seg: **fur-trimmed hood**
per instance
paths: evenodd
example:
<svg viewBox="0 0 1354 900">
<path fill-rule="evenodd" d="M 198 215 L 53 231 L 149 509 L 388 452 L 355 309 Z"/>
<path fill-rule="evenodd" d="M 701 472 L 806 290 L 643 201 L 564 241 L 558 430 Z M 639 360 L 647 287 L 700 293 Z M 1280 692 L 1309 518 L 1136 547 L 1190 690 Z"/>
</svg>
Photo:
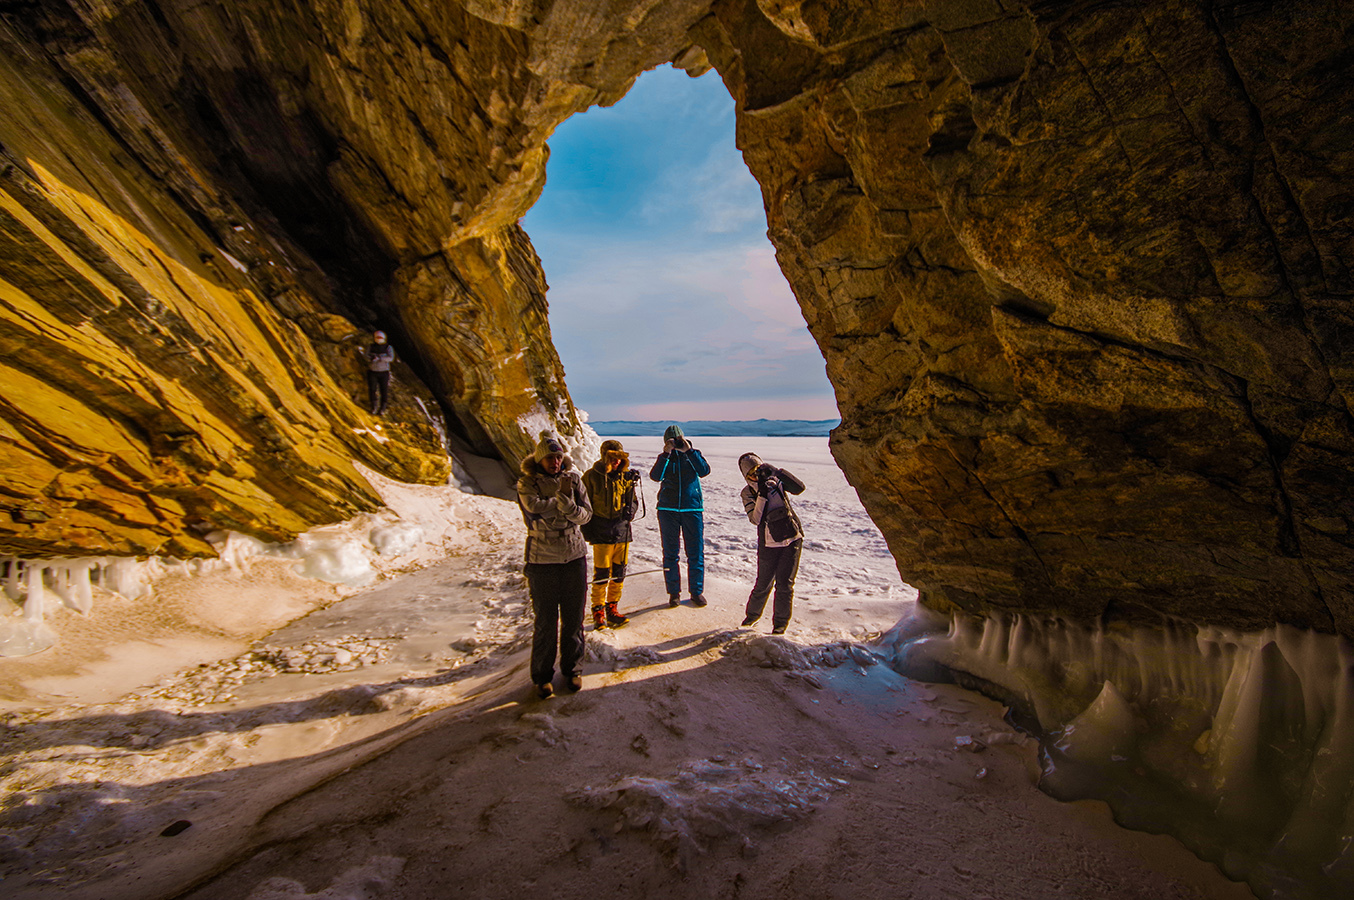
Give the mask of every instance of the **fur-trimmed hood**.
<svg viewBox="0 0 1354 900">
<path fill-rule="evenodd" d="M 618 474 L 626 471 L 630 468 L 629 453 L 623 450 L 604 449 L 601 458 L 590 468 L 602 475 L 608 474 L 608 467 L 613 460 L 620 459 L 620 464 L 612 474 Z"/>
<path fill-rule="evenodd" d="M 536 476 L 555 477 L 546 472 L 534 456 L 528 456 L 522 460 L 520 467 L 521 475 Z M 566 453 L 563 458 L 563 462 L 559 474 L 562 475 L 575 469 L 571 456 Z"/>
</svg>

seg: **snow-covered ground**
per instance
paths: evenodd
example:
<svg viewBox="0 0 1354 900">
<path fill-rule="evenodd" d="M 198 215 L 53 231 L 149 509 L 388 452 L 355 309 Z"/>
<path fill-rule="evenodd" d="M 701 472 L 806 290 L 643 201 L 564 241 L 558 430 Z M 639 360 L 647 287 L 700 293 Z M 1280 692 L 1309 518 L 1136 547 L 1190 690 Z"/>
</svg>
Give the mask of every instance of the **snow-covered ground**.
<svg viewBox="0 0 1354 900">
<path fill-rule="evenodd" d="M 917 593 L 902 581 L 882 536 L 863 509 L 855 492 L 832 460 L 825 437 L 700 437 L 690 439 L 711 466 L 711 474 L 702 480 L 707 576 L 752 586 L 756 570 L 756 534 L 743 509 L 739 493 L 745 484 L 736 462 L 744 452 L 756 453 L 765 461 L 791 472 L 806 483 L 804 494 L 790 498 L 805 528 L 805 543 L 796 587 L 797 609 L 805 612 L 869 607 L 871 621 L 900 617 Z M 661 569 L 661 546 L 654 506 L 657 485 L 648 476 L 664 443 L 660 437 L 620 437 L 641 477 L 649 514 L 637 523 L 631 570 Z M 683 555 L 680 564 L 686 596 L 686 561 Z M 728 598 L 730 602 L 747 599 L 745 590 Z M 647 576 L 661 583 L 661 572 Z"/>
<path fill-rule="evenodd" d="M 627 628 L 590 634 L 584 692 L 537 702 L 525 675 L 529 619 L 520 568 L 522 527 L 515 505 L 450 489 L 403 485 L 372 477 L 390 509 L 312 534 L 309 544 L 161 577 L 150 602 L 128 603 L 98 592 L 88 616 L 61 609 L 50 617 L 60 642 L 31 658 L 0 659 L 0 890 L 6 898 L 375 898 L 566 896 L 876 896 L 897 890 L 916 897 L 1245 897 L 1169 839 L 1121 833 L 1102 810 L 1058 804 L 1033 789 L 1034 750 L 1001 721 L 999 706 L 950 687 L 922 687 L 891 672 L 865 642 L 905 614 L 913 598 L 820 438 L 696 438 L 714 471 L 705 481 L 709 607 L 668 609 L 660 574 L 628 580 L 622 608 L 633 617 Z M 800 476 L 809 488 L 796 502 L 808 532 L 794 621 L 786 639 L 738 627 L 755 560 L 754 534 L 739 505 L 738 454 L 750 450 Z M 636 533 L 634 572 L 659 566 L 653 482 L 644 481 L 649 512 Z M 659 450 L 659 439 L 622 438 L 644 474 Z M 359 583 L 366 586 L 335 585 L 300 576 L 298 567 Z"/>
</svg>

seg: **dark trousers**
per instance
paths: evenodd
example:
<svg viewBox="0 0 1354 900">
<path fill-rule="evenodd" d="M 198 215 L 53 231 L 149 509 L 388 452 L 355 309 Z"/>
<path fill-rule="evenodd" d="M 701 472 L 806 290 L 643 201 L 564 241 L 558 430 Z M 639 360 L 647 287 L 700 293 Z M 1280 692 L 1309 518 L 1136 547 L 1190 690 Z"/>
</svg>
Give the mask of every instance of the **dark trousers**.
<svg viewBox="0 0 1354 900">
<path fill-rule="evenodd" d="M 746 615 L 749 619 L 761 617 L 774 580 L 773 626 L 788 626 L 792 613 L 793 590 L 801 555 L 802 540 L 797 540 L 785 547 L 762 547 L 758 549 L 758 567 L 757 578 L 747 603 Z"/>
<path fill-rule="evenodd" d="M 666 590 L 671 595 L 681 594 L 681 578 L 678 566 L 679 541 L 684 544 L 687 562 L 688 587 L 692 596 L 703 594 L 704 565 L 703 544 L 703 514 L 699 512 L 680 512 L 660 509 L 657 513 L 662 549 Z"/>
<path fill-rule="evenodd" d="M 583 628 L 586 609 L 588 570 L 586 556 L 561 564 L 527 563 L 525 570 L 535 618 L 531 662 L 531 676 L 533 684 L 547 684 L 553 680 L 556 648 L 558 642 L 561 671 L 566 678 L 580 675 L 585 643 Z"/>
<path fill-rule="evenodd" d="M 390 376 L 390 371 L 368 371 L 367 375 L 370 409 L 374 412 L 384 411 L 387 405 Z"/>
</svg>

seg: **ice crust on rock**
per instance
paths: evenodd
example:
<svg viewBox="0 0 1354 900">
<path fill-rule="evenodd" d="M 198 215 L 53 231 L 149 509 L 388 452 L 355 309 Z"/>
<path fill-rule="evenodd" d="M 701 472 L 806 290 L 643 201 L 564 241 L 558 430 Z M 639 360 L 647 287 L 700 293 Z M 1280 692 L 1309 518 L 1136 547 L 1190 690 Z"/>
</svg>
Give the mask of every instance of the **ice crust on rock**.
<svg viewBox="0 0 1354 900">
<path fill-rule="evenodd" d="M 1142 625 L 1085 626 L 1056 618 L 943 616 L 919 606 L 916 615 L 899 623 L 881 641 L 896 671 L 925 680 L 961 682 L 1005 701 L 1043 743 L 1045 789 L 1068 800 L 1095 796 L 1112 804 L 1121 823 L 1147 831 L 1172 833 L 1233 878 L 1247 881 L 1259 896 L 1307 897 L 1354 896 L 1354 647 L 1340 638 L 1279 625 L 1252 634 L 1165 620 L 1159 628 Z"/>
<path fill-rule="evenodd" d="M 349 524 L 313 529 L 288 543 L 271 544 L 243 534 L 221 531 L 206 535 L 218 554 L 217 558 L 186 561 L 151 558 L 145 560 L 107 557 L 29 560 L 0 556 L 0 657 L 28 656 L 51 647 L 59 638 L 43 619 L 54 599 L 75 612 L 88 613 L 95 603 L 95 588 L 135 600 L 150 595 L 155 579 L 167 573 L 198 575 L 224 570 L 248 574 L 254 560 L 272 559 L 293 561 L 300 576 L 356 588 L 369 585 L 379 577 L 373 555 L 391 558 L 405 556 L 422 547 L 428 538 L 423 526 L 397 518 L 372 526 L 363 537 L 357 537 Z M 22 604 L 22 609 L 4 603 L 5 598 L 13 604 Z"/>
<path fill-rule="evenodd" d="M 531 410 L 518 417 L 517 424 L 527 434 L 531 436 L 533 447 L 542 431 L 549 431 L 556 435 L 563 444 L 577 467 L 581 470 L 585 469 L 601 456 L 601 438 L 593 428 L 586 424 L 588 416 L 584 410 L 575 410 L 580 427 L 577 434 L 565 434 L 558 429 L 555 418 L 538 402 Z"/>
<path fill-rule="evenodd" d="M 294 541 L 276 548 L 275 553 L 282 558 L 295 560 L 299 563 L 297 571 L 304 577 L 355 587 L 365 586 L 376 579 L 377 573 L 372 564 L 371 551 L 361 542 L 346 534 L 329 533 L 318 529 L 301 535 Z"/>
<path fill-rule="evenodd" d="M 1105 681 L 1102 689 L 1095 701 L 1065 727 L 1055 743 L 1056 748 L 1068 758 L 1088 762 L 1127 760 L 1133 751 L 1136 739 L 1136 724 L 1134 715 L 1128 703 L 1110 681 Z"/>
<path fill-rule="evenodd" d="M 398 521 L 387 525 L 374 527 L 369 533 L 368 539 L 376 552 L 383 556 L 394 557 L 405 555 L 416 549 L 423 540 L 424 536 L 423 530 L 417 525 Z"/>
<path fill-rule="evenodd" d="M 622 647 L 617 644 L 615 638 L 607 632 L 588 631 L 585 638 L 585 660 L 610 666 L 613 671 L 661 663 L 664 657 L 660 652 L 650 647 L 641 646 L 633 647 Z"/>
<path fill-rule="evenodd" d="M 12 557 L 0 557 L 0 569 L 4 570 L 3 597 L 0 601 L 0 657 L 14 657 L 30 655 L 48 648 L 56 642 L 58 636 L 43 620 L 53 599 L 75 612 L 86 614 L 94 607 L 94 586 L 135 600 L 149 593 L 149 582 L 161 567 L 152 562 L 140 562 L 134 559 L 96 558 L 25 560 Z M 4 599 L 16 604 L 22 601 L 22 609 L 3 603 Z"/>
<path fill-rule="evenodd" d="M 870 650 L 855 642 L 842 640 L 807 647 L 780 636 L 757 635 L 749 637 L 737 632 L 724 649 L 725 655 L 744 658 L 764 668 L 800 671 L 812 668 L 834 668 L 850 664 L 864 668 L 878 664 L 879 660 Z"/>
<path fill-rule="evenodd" d="M 781 772 L 747 759 L 732 763 L 705 758 L 688 764 L 667 778 L 632 776 L 569 793 L 567 800 L 596 809 L 616 809 L 621 815 L 615 830 L 627 828 L 648 832 L 663 849 L 671 853 L 674 866 L 684 870 L 693 857 L 707 852 L 718 842 L 731 842 L 747 853 L 754 851 L 756 834 L 809 816 L 836 789 L 847 784 L 843 779 L 820 775 L 811 770 Z"/>
<path fill-rule="evenodd" d="M 368 859 L 363 865 L 348 869 L 338 876 L 330 886 L 314 893 L 307 892 L 305 886 L 296 880 L 284 877 L 272 877 L 259 884 L 248 896 L 247 900 L 379 900 L 387 895 L 405 866 L 406 860 L 398 857 L 379 856 Z"/>
</svg>

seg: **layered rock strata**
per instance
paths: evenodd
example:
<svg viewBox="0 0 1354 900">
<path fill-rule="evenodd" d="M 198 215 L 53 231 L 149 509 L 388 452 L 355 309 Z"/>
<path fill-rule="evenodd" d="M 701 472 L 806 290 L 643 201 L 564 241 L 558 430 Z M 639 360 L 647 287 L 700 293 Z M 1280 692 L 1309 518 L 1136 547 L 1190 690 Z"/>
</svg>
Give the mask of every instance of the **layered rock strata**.
<svg viewBox="0 0 1354 900">
<path fill-rule="evenodd" d="M 1164 614 L 1249 627 L 1284 622 L 1354 636 L 1351 373 L 1349 249 L 1354 81 L 1337 75 L 1349 47 L 1354 12 L 1333 3 L 928 3 L 840 4 L 729 1 L 698 29 L 704 47 L 740 101 L 739 144 L 763 188 L 773 242 L 825 357 L 844 421 L 833 440 L 834 453 L 886 535 L 904 576 L 937 608 L 1047 610 L 1082 617 Z"/>
<path fill-rule="evenodd" d="M 887 537 L 903 574 L 938 609 L 1049 611 L 1085 618 L 1165 614 L 1244 627 L 1281 622 L 1354 636 L 1349 308 L 1351 81 L 1342 75 L 1354 14 L 1339 3 L 1141 2 L 678 0 L 393 3 L 257 0 L 228 4 L 69 1 L 2 5 L 3 316 L 4 497 L 0 549 L 10 553 L 205 552 L 198 531 L 221 526 L 277 538 L 375 502 L 346 462 L 357 457 L 401 478 L 443 478 L 435 431 L 415 410 L 442 411 L 453 444 L 483 457 L 520 457 L 538 427 L 578 428 L 545 322 L 544 275 L 516 221 L 541 189 L 550 130 L 571 113 L 621 97 L 637 73 L 668 59 L 696 73 L 713 63 L 738 103 L 738 141 L 764 192 L 771 238 L 827 363 L 843 417 L 833 451 Z M 407 412 L 378 436 L 362 410 L 357 348 L 372 328 L 385 327 L 410 368 L 399 376 Z"/>
</svg>

